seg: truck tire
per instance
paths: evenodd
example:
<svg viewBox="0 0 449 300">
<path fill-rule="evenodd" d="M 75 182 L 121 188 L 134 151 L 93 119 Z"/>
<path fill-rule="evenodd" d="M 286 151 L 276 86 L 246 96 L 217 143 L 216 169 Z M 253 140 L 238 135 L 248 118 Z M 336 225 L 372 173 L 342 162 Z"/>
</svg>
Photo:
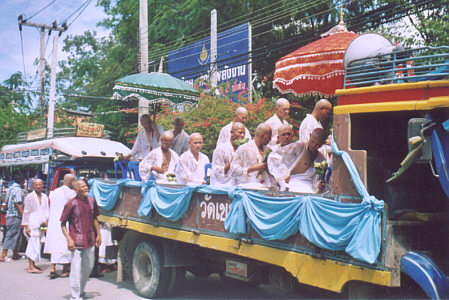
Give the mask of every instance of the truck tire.
<svg viewBox="0 0 449 300">
<path fill-rule="evenodd" d="M 138 244 L 135 250 L 132 263 L 132 268 L 133 280 L 135 287 L 140 295 L 146 298 L 154 298 L 162 296 L 166 293 L 169 280 L 169 268 L 163 267 L 163 258 L 161 249 L 155 243 L 148 241 L 143 241 Z"/>
</svg>

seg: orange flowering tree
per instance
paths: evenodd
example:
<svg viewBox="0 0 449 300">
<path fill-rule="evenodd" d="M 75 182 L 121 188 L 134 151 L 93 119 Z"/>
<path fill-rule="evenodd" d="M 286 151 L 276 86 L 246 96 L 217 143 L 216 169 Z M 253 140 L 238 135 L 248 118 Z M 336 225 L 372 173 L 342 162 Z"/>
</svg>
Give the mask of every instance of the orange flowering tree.
<svg viewBox="0 0 449 300">
<path fill-rule="evenodd" d="M 202 152 L 211 158 L 221 129 L 233 120 L 235 111 L 239 106 L 243 106 L 248 110 L 249 114 L 247 123 L 245 124 L 252 136 L 258 124 L 263 122 L 274 114 L 274 103 L 263 98 L 254 103 L 248 103 L 242 95 L 238 95 L 234 100 L 229 96 L 229 85 L 223 85 L 218 88 L 220 92 L 220 96 L 215 95 L 211 92 L 202 92 L 197 106 L 186 110 L 182 112 L 176 111 L 167 106 L 162 106 L 161 111 L 157 117 L 156 122 L 166 130 L 173 128 L 173 121 L 176 116 L 180 116 L 184 118 L 185 122 L 184 130 L 189 134 L 195 132 L 200 133 L 204 139 L 204 143 Z"/>
</svg>

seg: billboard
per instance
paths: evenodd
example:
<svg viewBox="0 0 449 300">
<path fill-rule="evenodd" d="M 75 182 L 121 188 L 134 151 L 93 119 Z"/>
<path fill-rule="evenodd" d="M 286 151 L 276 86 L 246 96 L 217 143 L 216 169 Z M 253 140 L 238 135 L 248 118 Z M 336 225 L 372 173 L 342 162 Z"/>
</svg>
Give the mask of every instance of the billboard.
<svg viewBox="0 0 449 300">
<path fill-rule="evenodd" d="M 231 92 L 236 96 L 239 94 L 247 98 L 251 82 L 251 68 L 250 63 L 251 35 L 249 23 L 245 23 L 217 34 L 217 85 L 227 82 L 231 82 Z M 206 80 L 210 79 L 211 60 L 210 53 L 210 37 L 208 37 L 174 51 L 169 52 L 168 57 L 168 73 L 175 77 L 179 78 L 192 85 L 199 78 Z"/>
</svg>

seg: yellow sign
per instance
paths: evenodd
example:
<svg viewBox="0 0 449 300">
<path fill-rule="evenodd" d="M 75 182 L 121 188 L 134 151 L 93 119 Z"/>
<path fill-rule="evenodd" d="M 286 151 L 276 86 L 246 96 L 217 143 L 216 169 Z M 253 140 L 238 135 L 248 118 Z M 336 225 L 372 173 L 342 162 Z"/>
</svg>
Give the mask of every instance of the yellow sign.
<svg viewBox="0 0 449 300">
<path fill-rule="evenodd" d="M 93 123 L 81 123 L 77 125 L 76 136 L 83 137 L 101 137 L 103 133 L 104 125 Z"/>
<path fill-rule="evenodd" d="M 46 138 L 46 134 L 47 130 L 46 128 L 41 128 L 43 129 L 37 129 L 29 131 L 26 134 L 26 139 L 27 141 L 31 141 L 39 139 L 44 139 Z"/>
</svg>

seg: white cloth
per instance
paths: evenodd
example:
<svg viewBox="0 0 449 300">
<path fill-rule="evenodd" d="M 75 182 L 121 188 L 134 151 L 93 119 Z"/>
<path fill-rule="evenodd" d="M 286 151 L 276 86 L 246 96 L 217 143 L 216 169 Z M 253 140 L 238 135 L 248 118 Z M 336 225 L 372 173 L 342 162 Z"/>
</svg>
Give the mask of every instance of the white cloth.
<svg viewBox="0 0 449 300">
<path fill-rule="evenodd" d="M 188 141 L 189 143 L 189 136 L 183 129 L 179 134 L 175 136 L 172 144 L 171 149 L 175 151 L 178 155 L 179 156 L 185 152 L 189 150 L 190 147 Z M 171 132 L 175 131 L 172 128 Z"/>
<path fill-rule="evenodd" d="M 139 174 L 143 181 L 147 182 L 150 178 L 151 174 L 150 170 L 152 166 L 161 167 L 163 163 L 163 155 L 161 147 L 158 147 L 150 152 L 139 164 Z M 153 170 L 152 172 L 155 178 L 156 183 L 171 183 L 167 179 L 167 174 L 175 174 L 175 169 L 178 162 L 179 158 L 176 152 L 170 149 L 171 156 L 169 164 L 168 169 L 165 173 L 161 174 Z"/>
<path fill-rule="evenodd" d="M 100 223 L 99 225 L 102 242 L 99 248 L 99 260 L 98 258 L 99 263 L 108 264 L 113 264 L 118 260 L 114 259 L 107 259 L 106 256 L 106 247 L 109 246 L 114 246 L 116 243 L 116 241 L 112 240 L 112 236 L 111 231 L 112 226 L 110 224 L 106 223 Z"/>
<path fill-rule="evenodd" d="M 317 181 L 315 177 L 315 169 L 313 163 L 304 173 L 291 175 L 292 170 L 303 157 L 303 156 L 307 150 L 307 143 L 298 142 L 293 143 L 279 148 L 271 153 L 268 158 L 268 169 L 275 179 L 280 185 L 282 191 L 285 187 L 289 187 L 289 191 L 307 193 L 315 193 L 316 189 L 315 185 Z M 318 151 L 314 162 L 320 162 L 326 159 L 321 151 Z M 288 184 L 284 182 L 290 175 L 290 180 Z"/>
<path fill-rule="evenodd" d="M 268 145 L 266 145 L 270 148 L 277 144 L 278 128 L 283 125 L 288 125 L 289 123 L 284 119 L 282 122 L 276 114 L 275 113 L 272 117 L 265 121 L 265 125 L 266 124 L 270 126 L 272 131 L 272 138 Z"/>
<path fill-rule="evenodd" d="M 38 196 L 34 190 L 25 197 L 24 206 L 24 211 L 22 221 L 22 225 L 28 225 L 30 231 L 30 235 L 25 253 L 27 257 L 36 262 L 40 262 L 41 242 L 41 237 L 42 233 L 40 229 L 42 223 L 46 222 L 48 220 L 49 212 L 48 201 L 48 197 L 43 193 L 41 193 L 41 198 L 40 203 Z"/>
<path fill-rule="evenodd" d="M 194 157 L 193 153 L 189 150 L 181 155 L 179 159 L 178 165 L 176 171 L 176 176 L 178 184 L 203 184 L 205 176 L 205 165 L 209 163 L 209 158 L 201 152 L 199 153 L 198 160 Z"/>
<path fill-rule="evenodd" d="M 229 169 L 225 175 L 224 169 L 226 164 L 227 164 L 233 159 L 235 152 L 234 148 L 230 142 L 219 145 L 213 152 L 212 165 L 212 170 L 210 180 L 210 184 L 216 186 L 230 186 L 235 185 L 234 177 L 231 176 Z"/>
<path fill-rule="evenodd" d="M 231 132 L 233 121 L 225 126 L 220 130 L 220 133 L 217 142 L 216 147 L 217 149 L 219 145 L 228 143 L 229 141 L 230 143 L 231 136 Z M 247 139 L 251 140 L 251 135 L 248 129 L 245 126 L 245 134 L 244 138 L 249 138 Z"/>
<path fill-rule="evenodd" d="M 141 160 L 146 157 L 147 154 L 154 149 L 160 146 L 160 139 L 158 139 L 156 134 L 157 133 L 153 132 L 152 133 L 150 140 L 149 140 L 145 130 L 141 130 L 138 134 L 135 142 L 130 153 L 136 160 Z M 160 134 L 161 137 L 164 131 L 162 127 L 161 126 L 157 126 L 157 128 Z"/>
<path fill-rule="evenodd" d="M 60 222 L 60 218 L 65 204 L 76 196 L 75 191 L 64 185 L 52 191 L 51 191 L 49 196 L 50 200 L 50 210 L 46 240 L 44 248 L 44 253 L 51 253 L 51 263 L 60 264 L 70 263 L 71 259 L 71 251 L 68 250 L 67 241 L 61 229 Z"/>
<path fill-rule="evenodd" d="M 70 278 L 71 300 L 80 300 L 84 298 L 80 295 L 84 293 L 85 286 L 87 282 L 94 265 L 95 255 L 95 246 L 91 246 L 91 247 L 83 249 L 75 249 L 72 253 L 71 263 Z"/>
<path fill-rule="evenodd" d="M 309 114 L 307 114 L 303 121 L 301 123 L 299 131 L 299 141 L 304 143 L 309 141 L 308 140 L 310 139 L 310 135 L 314 129 L 319 128 L 323 128 L 321 122 L 316 119 L 313 115 Z M 328 161 L 328 162 L 330 166 L 332 162 L 330 158 L 331 151 L 331 147 L 328 145 L 324 145 L 319 149 L 325 153 L 326 153 L 326 157 Z"/>
<path fill-rule="evenodd" d="M 303 142 L 307 142 L 309 140 L 311 132 L 316 128 L 323 128 L 321 122 L 316 119 L 313 115 L 309 114 L 307 114 L 303 121 L 301 123 L 299 130 L 299 141 Z"/>
<path fill-rule="evenodd" d="M 234 158 L 231 164 L 230 171 L 231 176 L 235 178 L 236 184 L 244 188 L 253 189 L 259 189 L 266 190 L 272 187 L 273 183 L 272 178 L 266 171 L 263 171 L 261 175 L 257 176 L 258 172 L 247 173 L 248 168 L 263 163 L 264 158 L 260 154 L 257 146 L 253 139 L 247 143 L 240 146 L 234 154 Z"/>
</svg>

